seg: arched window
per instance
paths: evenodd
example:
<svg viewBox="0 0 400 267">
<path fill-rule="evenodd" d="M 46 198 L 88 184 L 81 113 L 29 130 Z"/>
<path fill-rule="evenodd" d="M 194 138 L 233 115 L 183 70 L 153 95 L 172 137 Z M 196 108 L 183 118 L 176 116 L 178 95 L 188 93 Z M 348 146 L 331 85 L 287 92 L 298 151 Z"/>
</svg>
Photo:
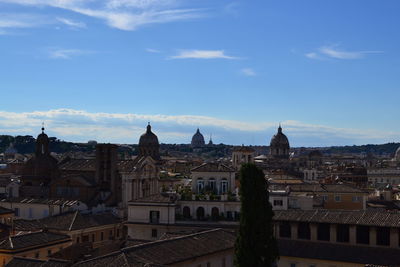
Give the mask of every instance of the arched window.
<svg viewBox="0 0 400 267">
<path fill-rule="evenodd" d="M 187 206 L 186 205 L 183 209 L 183 217 L 187 219 L 191 217 L 190 212 L 190 208 Z"/>
<path fill-rule="evenodd" d="M 197 192 L 200 193 L 204 191 L 204 182 L 202 178 L 199 178 L 197 181 Z"/>
<path fill-rule="evenodd" d="M 219 216 L 219 209 L 217 207 L 213 207 L 211 211 L 211 216 L 213 220 L 218 220 Z"/>
<path fill-rule="evenodd" d="M 210 178 L 208 182 L 208 186 L 210 191 L 215 192 L 216 190 L 216 182 L 214 178 Z"/>
<path fill-rule="evenodd" d="M 203 207 L 198 207 L 196 213 L 198 221 L 199 220 L 204 219 L 205 215 L 205 211 Z"/>
<path fill-rule="evenodd" d="M 223 178 L 225 179 L 222 179 L 221 184 L 221 193 L 227 193 L 228 189 L 228 184 L 227 179 Z"/>
</svg>

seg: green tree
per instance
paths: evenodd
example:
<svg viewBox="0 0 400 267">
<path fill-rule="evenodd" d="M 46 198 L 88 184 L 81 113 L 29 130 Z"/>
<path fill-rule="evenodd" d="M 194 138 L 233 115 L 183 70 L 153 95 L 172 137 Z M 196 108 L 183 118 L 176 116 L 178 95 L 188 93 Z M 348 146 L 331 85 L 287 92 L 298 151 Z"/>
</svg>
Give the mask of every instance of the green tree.
<svg viewBox="0 0 400 267">
<path fill-rule="evenodd" d="M 273 215 L 272 207 L 268 199 L 268 184 L 264 177 L 264 172 L 253 164 L 243 164 L 240 170 L 240 194 L 241 202 L 240 225 L 239 231 L 235 246 L 235 266 L 240 267 L 269 267 L 274 266 L 276 261 L 279 257 L 278 249 L 276 240 L 273 234 L 273 225 L 272 221 Z"/>
</svg>

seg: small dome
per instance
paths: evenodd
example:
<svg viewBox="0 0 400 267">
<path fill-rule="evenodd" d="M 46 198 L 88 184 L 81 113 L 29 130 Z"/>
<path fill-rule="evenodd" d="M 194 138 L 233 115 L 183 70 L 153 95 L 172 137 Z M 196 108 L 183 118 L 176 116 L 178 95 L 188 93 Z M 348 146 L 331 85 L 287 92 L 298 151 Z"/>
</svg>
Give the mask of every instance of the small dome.
<svg viewBox="0 0 400 267">
<path fill-rule="evenodd" d="M 151 127 L 150 122 L 147 127 L 146 133 L 142 134 L 139 140 L 139 156 L 151 156 L 155 159 L 160 159 L 159 152 L 159 144 L 158 137 L 151 131 Z"/>
<path fill-rule="evenodd" d="M 395 155 L 394 160 L 395 158 L 395 160 L 400 162 L 400 147 L 396 150 Z"/>
<path fill-rule="evenodd" d="M 14 148 L 14 144 L 12 143 L 10 143 L 9 147 L 6 149 L 4 153 L 7 155 L 13 155 L 19 152 Z"/>
<path fill-rule="evenodd" d="M 204 136 L 201 134 L 199 129 L 197 129 L 196 133 L 193 135 L 191 143 L 192 147 L 201 147 L 205 145 L 205 143 Z"/>
</svg>

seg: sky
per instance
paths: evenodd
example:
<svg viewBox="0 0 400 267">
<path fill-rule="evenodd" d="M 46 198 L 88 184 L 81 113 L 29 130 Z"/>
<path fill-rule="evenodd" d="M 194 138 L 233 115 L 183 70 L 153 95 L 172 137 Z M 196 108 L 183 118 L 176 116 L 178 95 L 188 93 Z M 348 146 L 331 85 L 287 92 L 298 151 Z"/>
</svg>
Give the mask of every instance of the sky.
<svg viewBox="0 0 400 267">
<path fill-rule="evenodd" d="M 63 140 L 83 142 L 90 140 L 115 143 L 136 143 L 149 121 L 162 143 L 189 143 L 198 126 L 208 142 L 211 135 L 214 143 L 257 145 L 268 145 L 280 122 L 292 146 L 324 146 L 400 142 L 399 104 L 400 94 L 400 15 L 400 0 L 128 0 L 0 0 L 0 134 L 23 135 L 38 135 L 43 121 L 49 135 Z"/>
</svg>

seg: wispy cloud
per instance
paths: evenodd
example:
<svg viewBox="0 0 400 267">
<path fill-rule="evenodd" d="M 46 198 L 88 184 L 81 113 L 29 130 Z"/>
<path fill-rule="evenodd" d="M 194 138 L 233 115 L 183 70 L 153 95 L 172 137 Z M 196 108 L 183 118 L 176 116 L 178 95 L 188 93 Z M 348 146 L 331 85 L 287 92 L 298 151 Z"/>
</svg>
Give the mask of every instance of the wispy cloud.
<svg viewBox="0 0 400 267">
<path fill-rule="evenodd" d="M 154 53 L 161 53 L 161 51 L 156 49 L 148 48 L 144 49 L 147 51 L 145 52 Z"/>
<path fill-rule="evenodd" d="M 173 59 L 238 59 L 237 57 L 226 55 L 224 50 L 180 50 L 177 55 L 171 56 L 168 58 Z"/>
<path fill-rule="evenodd" d="M 47 24 L 48 22 L 46 21 L 44 16 L 40 16 L 31 14 L 13 13 L 5 14 L 7 13 L 0 13 L 0 29 L 11 28 L 30 28 L 39 26 Z"/>
<path fill-rule="evenodd" d="M 95 52 L 93 51 L 77 49 L 68 49 L 52 48 L 48 48 L 47 51 L 48 56 L 53 59 L 69 59 L 73 57 L 78 56 L 90 54 L 92 54 Z"/>
<path fill-rule="evenodd" d="M 47 132 L 61 139 L 73 141 L 85 141 L 94 139 L 100 142 L 131 143 L 136 143 L 143 132 L 148 121 L 152 123 L 154 132 L 158 135 L 160 142 L 169 143 L 188 143 L 198 126 L 205 135 L 212 133 L 214 141 L 232 144 L 261 144 L 268 145 L 268 141 L 276 131 L 277 122 L 250 122 L 235 120 L 229 120 L 207 116 L 183 115 L 152 115 L 128 113 L 94 113 L 81 110 L 65 109 L 55 109 L 55 110 L 24 112 L 12 112 L 0 111 L 0 133 L 36 135 L 39 131 L 42 122 L 45 122 Z M 380 143 L 398 140 L 399 132 L 375 130 L 339 128 L 321 125 L 308 124 L 303 122 L 288 120 L 282 122 L 284 130 L 293 146 L 318 146 L 352 144 Z"/>
<path fill-rule="evenodd" d="M 251 68 L 244 68 L 240 70 L 241 74 L 245 75 L 246 76 L 255 76 L 258 74 Z"/>
<path fill-rule="evenodd" d="M 142 26 L 150 24 L 163 23 L 199 18 L 205 16 L 204 9 L 198 8 L 192 9 L 180 8 L 182 5 L 175 1 L 147 0 L 93 0 L 89 1 L 85 0 L 0 0 L 0 3 L 5 3 L 17 5 L 22 5 L 35 7 L 49 7 L 62 9 L 83 15 L 104 20 L 109 26 L 117 29 L 130 31 L 135 30 Z M 67 25 L 70 21 L 64 21 Z M 73 21 L 70 26 L 73 26 Z"/>
<path fill-rule="evenodd" d="M 70 27 L 75 28 L 86 28 L 86 24 L 82 22 L 73 21 L 73 20 L 65 18 L 59 17 L 57 17 L 57 20 L 62 23 Z"/>
<path fill-rule="evenodd" d="M 305 56 L 311 59 L 317 59 L 319 60 L 331 58 L 332 59 L 350 60 L 353 59 L 361 59 L 365 57 L 366 55 L 371 54 L 379 54 L 384 52 L 382 51 L 349 51 L 342 49 L 338 48 L 338 45 L 333 45 L 329 46 L 323 46 L 317 49 L 317 51 L 306 53 Z"/>
</svg>

